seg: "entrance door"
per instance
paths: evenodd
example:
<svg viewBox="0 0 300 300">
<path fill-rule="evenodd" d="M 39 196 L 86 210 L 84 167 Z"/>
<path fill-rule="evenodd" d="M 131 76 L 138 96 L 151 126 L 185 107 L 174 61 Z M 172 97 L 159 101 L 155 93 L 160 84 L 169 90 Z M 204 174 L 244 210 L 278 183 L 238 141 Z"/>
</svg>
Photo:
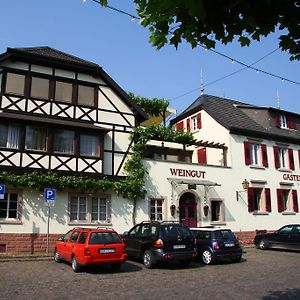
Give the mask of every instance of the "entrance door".
<svg viewBox="0 0 300 300">
<path fill-rule="evenodd" d="M 180 223 L 182 223 L 186 225 L 191 228 L 192 227 L 197 227 L 197 203 L 196 203 L 194 195 L 191 193 L 187 192 L 181 196 L 179 203 L 179 211 Z"/>
</svg>

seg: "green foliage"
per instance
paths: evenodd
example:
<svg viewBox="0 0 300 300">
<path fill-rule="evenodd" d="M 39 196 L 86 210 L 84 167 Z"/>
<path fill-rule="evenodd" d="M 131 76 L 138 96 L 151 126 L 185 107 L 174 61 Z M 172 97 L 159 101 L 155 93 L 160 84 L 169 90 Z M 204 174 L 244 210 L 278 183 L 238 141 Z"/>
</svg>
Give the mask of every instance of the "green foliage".
<svg viewBox="0 0 300 300">
<path fill-rule="evenodd" d="M 134 0 L 137 6 L 137 12 L 141 18 L 140 23 L 143 27 L 148 27 L 150 32 L 150 43 L 159 49 L 167 44 L 173 45 L 177 48 L 180 43 L 185 39 L 194 48 L 200 44 L 210 48 L 214 48 L 217 41 L 226 44 L 236 39 L 243 46 L 249 46 L 252 39 L 259 41 L 261 37 L 265 37 L 271 34 L 276 30 L 280 30 L 282 34 L 279 39 L 279 45 L 281 49 L 290 53 L 290 60 L 300 60 L 300 40 L 299 38 L 300 26 L 299 18 L 300 14 L 300 8 L 299 1 L 291 0 L 286 0 L 282 1 L 276 0 L 244 1 L 230 0 L 226 1 L 220 0 L 171 0 Z"/>
</svg>

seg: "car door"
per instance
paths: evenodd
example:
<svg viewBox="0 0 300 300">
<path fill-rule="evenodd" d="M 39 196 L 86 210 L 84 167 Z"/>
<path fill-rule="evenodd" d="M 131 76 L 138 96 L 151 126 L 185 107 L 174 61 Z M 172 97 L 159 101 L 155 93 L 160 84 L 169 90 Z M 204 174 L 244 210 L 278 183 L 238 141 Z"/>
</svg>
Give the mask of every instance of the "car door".
<svg viewBox="0 0 300 300">
<path fill-rule="evenodd" d="M 293 227 L 292 225 L 288 225 L 281 228 L 276 232 L 274 233 L 273 237 L 273 241 L 270 241 L 273 247 L 275 247 L 287 249 L 291 249 L 292 245 L 292 238 L 291 236 Z"/>
<path fill-rule="evenodd" d="M 65 258 L 66 260 L 71 261 L 73 252 L 74 252 L 74 248 L 76 244 L 76 242 L 80 232 L 78 231 L 73 231 L 68 241 L 66 242 L 65 247 Z"/>
<path fill-rule="evenodd" d="M 140 229 L 141 225 L 137 225 L 131 229 L 128 233 L 124 233 L 124 240 L 127 254 L 132 257 L 137 257 L 138 255 L 137 242 L 138 244 L 138 234 L 137 234 Z"/>
<path fill-rule="evenodd" d="M 59 254 L 59 256 L 63 258 L 64 259 L 66 259 L 67 253 L 67 244 L 71 235 L 73 231 L 71 230 L 65 234 L 61 241 L 57 242 L 57 250 Z"/>
</svg>

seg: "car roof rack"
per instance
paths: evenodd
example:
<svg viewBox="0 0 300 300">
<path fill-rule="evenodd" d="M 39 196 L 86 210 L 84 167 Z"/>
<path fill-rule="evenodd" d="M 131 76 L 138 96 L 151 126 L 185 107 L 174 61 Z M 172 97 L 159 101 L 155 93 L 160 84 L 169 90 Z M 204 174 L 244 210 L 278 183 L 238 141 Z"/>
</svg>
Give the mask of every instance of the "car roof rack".
<svg viewBox="0 0 300 300">
<path fill-rule="evenodd" d="M 155 223 L 159 224 L 161 222 L 154 220 L 148 220 L 140 222 L 140 224 L 149 223 Z"/>
<path fill-rule="evenodd" d="M 178 224 L 179 222 L 179 220 L 163 220 L 165 221 L 161 221 L 161 223 L 174 223 Z"/>
<path fill-rule="evenodd" d="M 99 226 L 95 229 L 102 229 L 115 231 L 113 228 L 105 226 Z"/>
</svg>

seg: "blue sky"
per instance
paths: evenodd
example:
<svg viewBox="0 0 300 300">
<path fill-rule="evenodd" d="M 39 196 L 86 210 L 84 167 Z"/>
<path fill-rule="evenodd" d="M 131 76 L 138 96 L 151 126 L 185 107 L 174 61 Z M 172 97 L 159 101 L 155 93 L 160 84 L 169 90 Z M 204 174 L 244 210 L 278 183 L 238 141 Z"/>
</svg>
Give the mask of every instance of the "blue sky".
<svg viewBox="0 0 300 300">
<path fill-rule="evenodd" d="M 91 0 L 10 0 L 0 0 L 1 19 L 0 40 L 0 53 L 5 52 L 7 47 L 27 47 L 48 46 L 59 50 L 99 64 L 124 90 L 132 92 L 138 95 L 151 98 L 156 97 L 170 100 L 170 106 L 180 113 L 200 95 L 201 69 L 202 71 L 206 94 L 229 98 L 243 102 L 264 106 L 277 107 L 277 90 L 279 95 L 281 109 L 300 113 L 300 85 L 294 84 L 248 69 L 213 84 L 208 84 L 218 79 L 242 68 L 242 66 L 209 51 L 205 51 L 201 48 L 193 49 L 188 45 L 184 43 L 176 50 L 173 46 L 166 46 L 158 51 L 148 43 L 149 33 L 147 29 L 139 25 L 137 20 L 132 21 L 130 17 L 120 14 L 96 4 Z M 278 48 L 277 36 L 278 32 L 260 42 L 255 42 L 249 47 L 242 48 L 236 43 L 225 46 L 218 44 L 216 50 L 235 59 L 243 62 L 249 65 Z M 300 83 L 299 73 L 300 61 L 290 62 L 288 53 L 278 50 L 255 65 L 255 67 Z M 135 15 L 133 0 L 110 0 L 110 5 Z"/>
</svg>

